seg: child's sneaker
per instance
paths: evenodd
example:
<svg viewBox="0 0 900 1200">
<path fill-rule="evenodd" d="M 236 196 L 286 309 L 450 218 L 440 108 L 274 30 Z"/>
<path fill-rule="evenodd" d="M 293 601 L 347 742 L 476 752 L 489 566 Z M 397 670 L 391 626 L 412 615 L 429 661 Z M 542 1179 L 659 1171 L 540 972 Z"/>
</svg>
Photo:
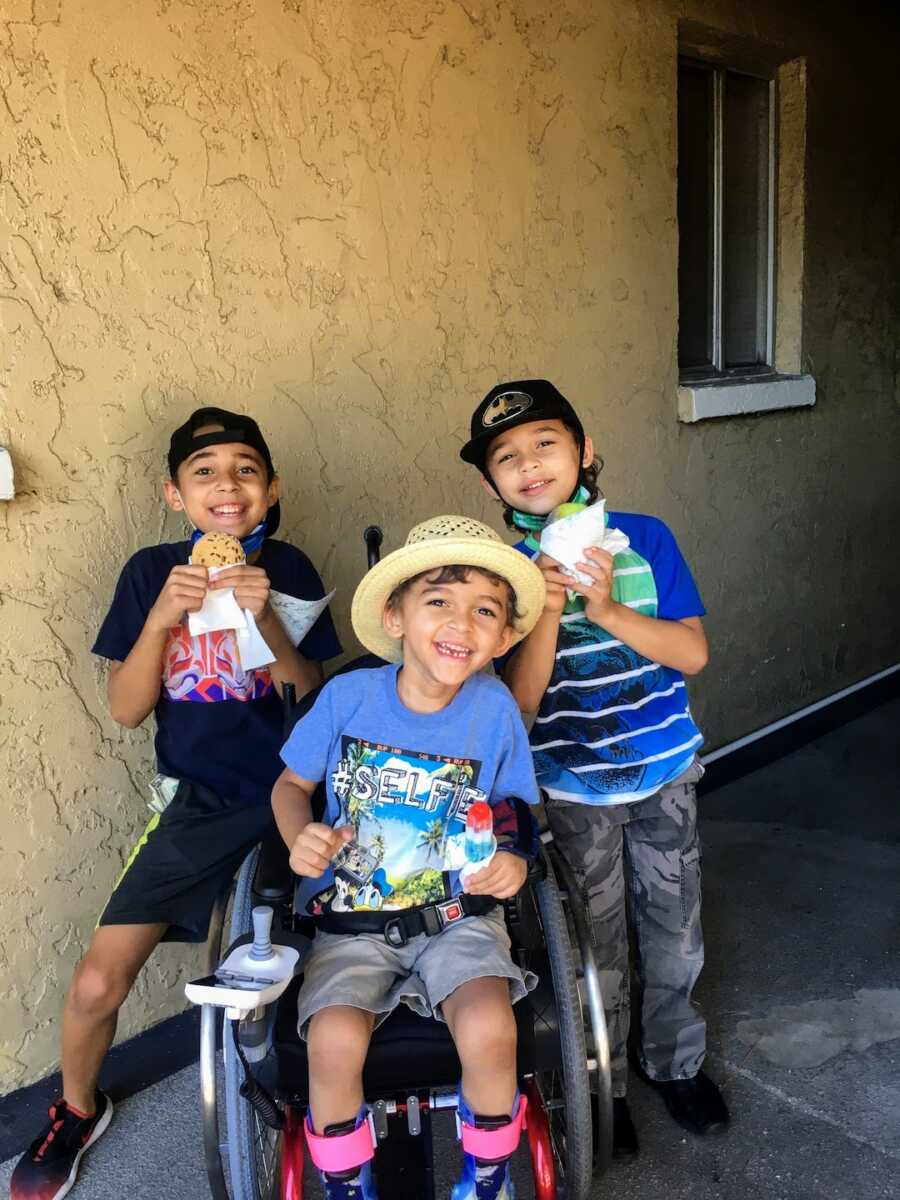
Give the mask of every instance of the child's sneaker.
<svg viewBox="0 0 900 1200">
<path fill-rule="evenodd" d="M 332 1174 L 320 1173 L 324 1189 L 325 1200 L 377 1200 L 371 1163 L 367 1163 L 344 1177 Z"/>
<path fill-rule="evenodd" d="M 10 1181 L 10 1200 L 61 1200 L 74 1186 L 81 1157 L 104 1133 L 112 1119 L 113 1105 L 105 1094 L 97 1090 L 95 1100 L 95 1113 L 87 1116 L 70 1107 L 61 1099 L 49 1108 L 50 1123 L 35 1140 L 17 1164 Z"/>
<path fill-rule="evenodd" d="M 496 1164 L 482 1162 L 476 1159 L 467 1153 L 464 1157 L 463 1173 L 461 1179 L 453 1188 L 450 1200 L 514 1200 L 514 1190 L 510 1175 L 509 1159 Z"/>
</svg>

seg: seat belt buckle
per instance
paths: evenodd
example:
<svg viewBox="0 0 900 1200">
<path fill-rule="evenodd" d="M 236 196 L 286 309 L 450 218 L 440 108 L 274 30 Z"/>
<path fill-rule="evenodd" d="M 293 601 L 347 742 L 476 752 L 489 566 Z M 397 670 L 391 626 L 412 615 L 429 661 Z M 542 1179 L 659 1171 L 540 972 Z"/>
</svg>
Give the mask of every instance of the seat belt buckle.
<svg viewBox="0 0 900 1200">
<path fill-rule="evenodd" d="M 454 924 L 464 918 L 466 914 L 459 898 L 454 898 L 432 906 L 423 912 L 423 917 L 426 927 L 426 932 L 431 936 L 439 932 L 448 925 Z M 429 918 L 437 923 L 432 930 Z"/>
</svg>

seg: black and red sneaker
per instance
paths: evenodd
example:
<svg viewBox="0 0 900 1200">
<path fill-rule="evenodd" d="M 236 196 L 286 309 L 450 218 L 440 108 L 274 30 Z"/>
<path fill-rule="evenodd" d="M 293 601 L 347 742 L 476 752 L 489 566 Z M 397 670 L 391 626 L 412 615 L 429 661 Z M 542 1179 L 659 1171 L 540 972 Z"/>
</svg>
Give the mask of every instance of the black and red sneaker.
<svg viewBox="0 0 900 1200">
<path fill-rule="evenodd" d="M 94 1114 L 88 1116 L 71 1107 L 62 1098 L 49 1108 L 50 1123 L 32 1144 L 16 1165 L 10 1183 L 10 1200 L 61 1200 L 74 1186 L 82 1156 L 104 1133 L 112 1118 L 113 1106 L 108 1097 L 98 1089 L 96 1093 Z"/>
</svg>

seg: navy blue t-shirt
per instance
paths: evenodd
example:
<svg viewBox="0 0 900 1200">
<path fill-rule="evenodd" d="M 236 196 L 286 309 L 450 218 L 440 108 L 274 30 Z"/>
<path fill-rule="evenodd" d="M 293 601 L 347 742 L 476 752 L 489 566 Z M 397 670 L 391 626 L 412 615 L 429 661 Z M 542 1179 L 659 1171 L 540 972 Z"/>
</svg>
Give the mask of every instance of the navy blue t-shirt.
<svg viewBox="0 0 900 1200">
<path fill-rule="evenodd" d="M 240 663 L 235 632 L 228 630 L 192 637 L 186 620 L 170 631 L 164 652 L 162 690 L 155 710 L 157 729 L 155 744 L 159 770 L 165 775 L 194 781 L 239 804 L 269 804 L 272 787 L 281 771 L 282 706 L 268 667 L 245 671 Z M 186 541 L 141 549 L 125 564 L 113 600 L 92 651 L 111 660 L 124 661 L 132 649 L 173 566 L 189 564 L 190 543 Z M 268 539 L 254 565 L 266 570 L 273 589 L 299 599 L 316 600 L 325 594 L 320 577 L 305 554 L 285 542 Z M 327 608 L 297 648 L 310 661 L 324 661 L 342 652 Z"/>
</svg>

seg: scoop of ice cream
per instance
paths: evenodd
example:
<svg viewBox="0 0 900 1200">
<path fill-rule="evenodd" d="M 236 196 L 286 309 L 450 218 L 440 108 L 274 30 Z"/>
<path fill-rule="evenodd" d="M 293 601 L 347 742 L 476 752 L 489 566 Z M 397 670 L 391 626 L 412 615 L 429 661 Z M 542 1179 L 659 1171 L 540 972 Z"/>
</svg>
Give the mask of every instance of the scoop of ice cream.
<svg viewBox="0 0 900 1200">
<path fill-rule="evenodd" d="M 191 554 L 191 564 L 210 568 L 246 564 L 246 556 L 239 539 L 230 534 L 222 532 L 209 532 L 200 537 L 193 547 Z"/>
<path fill-rule="evenodd" d="M 587 505 L 581 502 L 568 502 L 559 505 L 551 512 L 548 523 L 555 522 L 584 511 Z"/>
</svg>

